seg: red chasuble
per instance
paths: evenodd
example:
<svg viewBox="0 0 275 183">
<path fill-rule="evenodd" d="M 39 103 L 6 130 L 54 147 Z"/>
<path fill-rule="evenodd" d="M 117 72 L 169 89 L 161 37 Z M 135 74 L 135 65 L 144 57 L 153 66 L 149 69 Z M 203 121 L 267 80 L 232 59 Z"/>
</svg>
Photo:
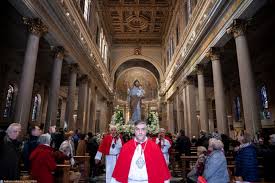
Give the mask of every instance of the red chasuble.
<svg viewBox="0 0 275 183">
<path fill-rule="evenodd" d="M 101 143 L 100 144 L 99 149 L 98 147 L 98 151 L 105 155 L 109 155 L 111 144 L 112 146 L 112 140 L 113 138 L 111 134 L 108 134 L 104 136 Z M 123 141 L 121 137 L 120 137 L 122 145 L 123 145 Z"/>
<path fill-rule="evenodd" d="M 162 153 L 159 147 L 153 141 L 148 139 L 148 140 L 144 153 L 147 171 L 148 177 L 148 183 L 164 183 L 165 180 L 169 180 L 171 176 L 169 171 Z M 112 177 L 116 179 L 119 182 L 123 183 L 127 183 L 128 181 L 128 176 L 133 155 L 136 148 L 136 143 L 133 139 L 129 141 L 122 147 L 122 148 L 115 167 Z M 141 148 L 144 148 L 145 143 L 143 143 Z"/>
</svg>

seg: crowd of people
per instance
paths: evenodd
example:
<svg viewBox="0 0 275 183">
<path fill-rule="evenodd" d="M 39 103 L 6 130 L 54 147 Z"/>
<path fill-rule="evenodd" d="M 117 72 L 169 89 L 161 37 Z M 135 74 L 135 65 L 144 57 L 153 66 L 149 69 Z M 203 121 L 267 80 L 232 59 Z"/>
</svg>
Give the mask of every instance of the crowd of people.
<svg viewBox="0 0 275 183">
<path fill-rule="evenodd" d="M 233 172 L 236 181 L 241 181 L 254 182 L 259 181 L 258 157 L 263 157 L 264 175 L 265 181 L 275 181 L 275 176 L 272 170 L 275 163 L 275 134 L 268 136 L 268 140 L 260 138 L 256 143 L 250 134 L 245 132 L 240 135 L 234 140 L 223 134 L 201 132 L 198 138 L 194 137 L 190 138 L 186 136 L 184 130 L 180 130 L 179 134 L 176 137 L 166 132 L 165 128 L 160 128 L 158 135 L 147 134 L 146 122 L 142 121 L 137 121 L 134 126 L 134 134 L 130 137 L 126 135 L 118 133 L 115 125 L 110 125 L 109 131 L 99 143 L 98 139 L 91 133 L 85 134 L 78 130 L 65 132 L 62 128 L 57 131 L 55 126 L 51 126 L 46 133 L 42 133 L 43 130 L 41 126 L 33 126 L 28 130 L 28 135 L 24 140 L 20 135 L 22 126 L 18 123 L 13 123 L 4 131 L 0 132 L 1 137 L 0 146 L 0 180 L 20 180 L 20 171 L 28 172 L 31 177 L 39 182 L 52 183 L 58 174 L 56 170 L 56 165 L 67 162 L 71 165 L 70 180 L 75 183 L 79 181 L 81 173 L 77 170 L 74 156 L 84 156 L 87 152 L 90 157 L 90 182 L 96 182 L 96 177 L 103 171 L 100 167 L 105 164 L 106 179 L 106 183 L 116 183 L 121 182 L 138 183 L 153 182 L 151 183 L 168 182 L 171 178 L 169 168 L 171 156 L 171 148 L 178 152 L 175 159 L 179 161 L 182 154 L 187 156 L 191 155 L 191 147 L 197 147 L 197 161 L 186 176 L 188 183 L 198 182 L 219 183 L 226 183 L 230 181 L 230 176 L 228 172 L 226 156 L 234 156 L 235 160 L 235 172 Z M 105 163 L 101 162 L 104 156 Z"/>
<path fill-rule="evenodd" d="M 48 130 L 48 132 L 43 134 L 42 131 L 41 126 L 32 126 L 29 130 L 28 134 L 22 141 L 21 130 L 21 125 L 18 123 L 11 123 L 6 131 L 1 131 L 0 154 L 0 180 L 20 180 L 20 172 L 28 172 L 31 178 L 32 179 L 42 183 L 49 183 L 54 182 L 55 176 L 59 175 L 57 170 L 56 172 L 56 164 L 63 164 L 66 162 L 71 165 L 70 176 L 70 181 L 75 183 L 80 181 L 80 173 L 77 168 L 74 158 L 74 156 L 85 156 L 88 152 L 90 157 L 91 157 L 95 157 L 98 147 L 98 143 L 95 137 L 92 133 L 88 133 L 87 135 L 83 134 L 78 130 L 64 132 L 62 128 L 57 131 L 55 126 L 51 126 Z M 95 178 L 97 172 L 93 158 L 89 159 L 91 165 L 90 176 Z"/>
</svg>

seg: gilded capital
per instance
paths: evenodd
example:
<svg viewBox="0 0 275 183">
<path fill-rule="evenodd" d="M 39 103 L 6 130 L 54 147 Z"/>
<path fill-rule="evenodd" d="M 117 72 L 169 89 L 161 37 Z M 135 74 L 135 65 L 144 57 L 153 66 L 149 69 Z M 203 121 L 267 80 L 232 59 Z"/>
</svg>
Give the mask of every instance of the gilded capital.
<svg viewBox="0 0 275 183">
<path fill-rule="evenodd" d="M 48 29 L 47 26 L 44 25 L 40 19 L 36 18 L 35 19 L 23 17 L 23 21 L 28 27 L 29 32 L 31 32 L 31 33 L 36 35 L 40 37 L 41 36 L 46 33 L 47 33 Z"/>
<path fill-rule="evenodd" d="M 207 57 L 212 61 L 216 60 L 220 60 L 220 49 L 216 47 L 211 47 L 207 53 Z"/>
<path fill-rule="evenodd" d="M 200 64 L 199 63 L 196 67 L 196 71 L 198 75 L 203 75 L 204 70 L 204 66 Z"/>
<path fill-rule="evenodd" d="M 62 46 L 58 46 L 54 48 L 54 57 L 58 59 L 63 60 L 65 54 L 65 50 Z"/>
<path fill-rule="evenodd" d="M 247 22 L 245 20 L 239 19 L 234 19 L 232 25 L 228 28 L 227 29 L 227 33 L 234 36 L 234 38 L 238 37 L 242 35 L 244 35 L 245 31 L 246 33 L 247 27 Z"/>
</svg>

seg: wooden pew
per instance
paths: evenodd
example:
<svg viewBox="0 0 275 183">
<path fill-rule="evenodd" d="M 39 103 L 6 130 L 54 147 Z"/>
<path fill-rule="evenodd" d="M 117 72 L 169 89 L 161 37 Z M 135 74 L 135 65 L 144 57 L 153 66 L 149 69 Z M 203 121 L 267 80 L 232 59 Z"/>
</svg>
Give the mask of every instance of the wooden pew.
<svg viewBox="0 0 275 183">
<path fill-rule="evenodd" d="M 182 155 L 181 158 L 182 166 L 182 170 L 183 180 L 186 181 L 186 177 L 188 173 L 195 164 L 197 160 L 198 156 L 188 156 Z M 232 156 L 228 156 L 230 157 L 226 157 L 227 162 L 227 166 L 231 182 L 232 181 L 233 181 L 235 169 L 235 158 Z M 262 164 L 263 158 L 261 157 L 257 157 L 258 159 L 258 168 L 261 181 L 262 182 L 264 182 L 263 175 L 263 168 L 264 168 Z"/>
<path fill-rule="evenodd" d="M 85 156 L 74 156 L 74 161 L 75 159 L 76 164 L 79 168 L 79 170 L 81 174 L 80 181 L 87 182 L 89 180 L 90 164 L 90 157 L 88 153 L 85 153 Z"/>
<path fill-rule="evenodd" d="M 56 173 L 55 180 L 56 183 L 68 183 L 70 182 L 69 177 L 70 179 L 70 168 L 71 166 L 69 161 L 65 161 L 65 163 L 63 164 L 58 164 L 56 169 L 55 172 Z"/>
<path fill-rule="evenodd" d="M 175 158 L 178 156 L 179 156 L 179 152 L 175 151 L 175 149 L 172 149 L 170 153 L 170 163 L 172 171 L 173 172 L 171 172 L 174 177 L 182 177 L 182 171 L 181 162 Z"/>
<path fill-rule="evenodd" d="M 179 158 L 181 158 L 182 168 L 183 181 L 185 182 L 187 177 L 187 175 L 192 168 L 195 164 L 197 160 L 198 156 L 187 156 L 183 155 Z"/>
</svg>

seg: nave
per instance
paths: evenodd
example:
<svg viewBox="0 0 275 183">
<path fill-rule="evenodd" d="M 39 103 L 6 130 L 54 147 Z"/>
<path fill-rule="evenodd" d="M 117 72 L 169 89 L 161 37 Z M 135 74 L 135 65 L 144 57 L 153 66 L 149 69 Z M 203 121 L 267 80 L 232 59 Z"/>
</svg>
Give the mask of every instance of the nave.
<svg viewBox="0 0 275 183">
<path fill-rule="evenodd" d="M 273 136 L 275 132 L 274 62 L 275 18 L 274 10 L 275 4 L 273 0 L 96 0 L 67 0 L 45 1 L 26 0 L 22 1 L 12 0 L 1 0 L 0 5 L 2 27 L 0 37 L 0 50 L 2 58 L 0 62 L 0 130 L 1 134 L 0 161 L 0 180 L 19 180 L 24 174 L 28 178 L 32 174 L 30 156 L 33 151 L 57 152 L 53 157 L 57 158 L 51 165 L 64 165 L 72 171 L 81 172 L 79 164 L 75 170 L 72 157 L 77 155 L 78 140 L 83 137 L 81 155 L 90 154 L 90 167 L 94 166 L 96 153 L 105 135 L 109 133 L 110 126 L 115 125 L 119 134 L 123 137 L 123 141 L 134 139 L 134 122 L 141 120 L 147 123 L 147 135 L 159 145 L 166 162 L 171 158 L 169 167 L 173 177 L 187 180 L 187 175 L 199 156 L 183 151 L 185 145 L 177 145 L 182 130 L 189 139 L 194 153 L 200 145 L 208 149 L 209 141 L 212 137 L 220 140 L 213 145 L 223 145 L 224 156 L 220 155 L 229 170 L 222 173 L 223 177 L 227 172 L 230 180 L 236 179 L 264 181 L 272 180 L 273 158 L 274 149 Z M 238 167 L 236 163 L 246 159 L 247 154 L 242 154 L 243 148 L 249 149 L 247 153 L 252 153 L 255 161 Z M 172 149 L 189 157 L 177 164 L 173 164 Z M 250 166 L 257 177 L 247 177 L 242 169 Z M 166 141 L 158 136 L 163 130 L 170 140 Z M 183 163 L 189 159 L 195 162 L 184 168 Z M 85 176 L 90 178 L 92 170 L 87 168 Z M 102 154 L 101 165 L 105 164 L 104 158 L 109 153 Z M 180 175 L 175 176 L 173 171 L 180 171 Z M 44 171 L 33 169 L 38 174 Z M 74 147 L 69 142 L 73 139 Z M 10 170 L 11 175 L 4 174 Z M 45 145 L 36 149 L 41 144 Z M 70 161 L 68 166 L 65 161 Z"/>
</svg>

